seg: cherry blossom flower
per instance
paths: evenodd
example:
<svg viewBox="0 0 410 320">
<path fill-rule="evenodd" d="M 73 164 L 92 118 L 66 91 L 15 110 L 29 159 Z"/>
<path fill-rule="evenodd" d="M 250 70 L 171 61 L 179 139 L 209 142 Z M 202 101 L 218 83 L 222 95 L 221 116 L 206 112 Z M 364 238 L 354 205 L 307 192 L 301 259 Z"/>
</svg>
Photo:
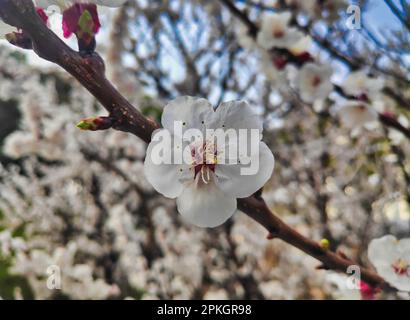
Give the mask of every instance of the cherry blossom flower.
<svg viewBox="0 0 410 320">
<path fill-rule="evenodd" d="M 279 13 L 267 14 L 263 16 L 262 23 L 260 30 L 257 36 L 257 43 L 263 48 L 268 50 L 274 48 L 288 48 L 292 46 L 301 39 L 303 38 L 303 34 L 295 28 L 289 26 L 289 22 L 291 18 L 291 12 L 285 12 Z"/>
<path fill-rule="evenodd" d="M 372 240 L 368 248 L 368 255 L 369 259 L 376 269 L 379 274 L 388 282 L 399 290 L 404 291 L 410 291 L 410 238 L 398 240 L 393 235 L 387 235 L 381 238 Z"/>
<path fill-rule="evenodd" d="M 364 100 L 368 100 L 368 98 L 377 94 L 380 92 L 384 85 L 384 80 L 380 78 L 374 78 L 367 76 L 364 71 L 356 71 L 349 74 L 341 86 L 346 94 L 351 95 Z"/>
<path fill-rule="evenodd" d="M 164 128 L 154 132 L 151 142 L 148 147 L 144 165 L 145 176 L 157 191 L 169 198 L 177 198 L 177 207 L 179 212 L 187 221 L 201 227 L 215 227 L 225 222 L 236 210 L 236 198 L 243 198 L 251 195 L 262 187 L 271 176 L 274 165 L 274 158 L 270 150 L 265 143 L 261 142 L 262 122 L 258 116 L 253 113 L 249 105 L 242 101 L 223 102 L 215 111 L 207 100 L 193 97 L 180 97 L 165 106 L 161 121 Z M 223 148 L 220 144 L 216 144 L 212 138 L 198 145 L 197 142 L 186 142 L 191 157 L 190 163 L 176 164 L 157 164 L 155 148 L 160 143 L 157 138 L 166 132 L 172 133 L 172 139 L 176 139 L 178 134 L 174 130 L 174 124 L 178 121 L 182 122 L 184 133 L 191 129 L 197 129 L 201 132 L 211 129 L 233 130 L 237 132 L 241 129 L 256 130 L 258 134 L 257 140 L 259 144 L 256 153 L 249 155 L 253 159 L 258 159 L 259 167 L 256 173 L 251 175 L 241 175 L 243 168 L 247 166 L 240 160 L 235 164 L 225 164 L 221 162 L 221 157 L 225 157 Z M 173 153 L 176 147 L 171 147 L 164 152 Z"/>
<path fill-rule="evenodd" d="M 321 100 L 326 98 L 330 93 L 332 91 L 333 87 L 330 81 L 330 78 L 332 74 L 332 68 L 327 65 L 320 65 L 312 63 L 306 63 L 302 68 L 299 73 L 299 75 L 296 80 L 296 84 L 300 91 L 300 95 L 302 100 L 308 103 L 312 103 L 317 100 Z"/>
<path fill-rule="evenodd" d="M 378 117 L 376 111 L 367 103 L 362 101 L 356 100 L 350 100 L 346 101 L 338 111 L 339 117 L 340 115 L 341 120 L 346 127 L 351 129 L 363 127 L 365 125 L 376 121 Z"/>
</svg>

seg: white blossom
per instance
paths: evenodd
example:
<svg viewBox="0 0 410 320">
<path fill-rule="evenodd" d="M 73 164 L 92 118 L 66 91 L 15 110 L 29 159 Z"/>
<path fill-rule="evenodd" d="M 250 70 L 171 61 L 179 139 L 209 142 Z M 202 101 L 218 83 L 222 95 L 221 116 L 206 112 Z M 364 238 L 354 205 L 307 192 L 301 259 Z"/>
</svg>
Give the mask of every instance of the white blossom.
<svg viewBox="0 0 410 320">
<path fill-rule="evenodd" d="M 351 129 L 359 128 L 371 123 L 375 122 L 378 118 L 377 113 L 368 103 L 356 100 L 349 100 L 344 102 L 341 107 L 338 111 L 339 116 L 344 126 Z"/>
<path fill-rule="evenodd" d="M 368 248 L 368 255 L 369 259 L 376 269 L 378 273 L 382 277 L 393 286 L 402 291 L 410 291 L 410 238 L 398 240 L 393 235 L 388 235 L 371 241 Z"/>
<path fill-rule="evenodd" d="M 264 52 L 261 53 L 261 58 L 260 69 L 265 75 L 267 79 L 272 85 L 272 86 L 279 87 L 285 86 L 287 84 L 287 80 L 286 76 L 287 72 L 286 66 L 282 69 L 277 68 L 274 64 L 271 57 L 268 53 Z"/>
<path fill-rule="evenodd" d="M 367 76 L 364 71 L 361 70 L 350 73 L 342 84 L 342 88 L 346 94 L 358 97 L 364 95 L 371 97 L 379 93 L 382 89 L 384 85 L 384 80 L 381 78 L 375 78 Z"/>
<path fill-rule="evenodd" d="M 320 65 L 312 63 L 307 63 L 301 69 L 296 80 L 296 84 L 300 92 L 300 96 L 303 101 L 308 103 L 312 103 L 317 100 L 321 100 L 327 98 L 333 88 L 330 78 L 332 74 L 332 68 L 327 65 Z"/>
<path fill-rule="evenodd" d="M 284 12 L 282 13 L 265 14 L 262 19 L 262 24 L 257 36 L 257 43 L 263 48 L 268 50 L 274 48 L 288 48 L 292 46 L 302 38 L 303 38 L 303 34 L 294 27 L 288 26 L 291 18 L 291 12 Z"/>
<path fill-rule="evenodd" d="M 157 191 L 170 198 L 177 198 L 177 204 L 178 210 L 185 219 L 194 224 L 201 227 L 215 227 L 226 221 L 236 211 L 236 199 L 250 196 L 265 184 L 272 174 L 274 163 L 273 155 L 265 143 L 259 142 L 258 153 L 250 156 L 259 159 L 259 169 L 255 175 L 241 175 L 241 170 L 244 166 L 240 161 L 236 164 L 219 164 L 220 160 L 215 158 L 215 154 L 225 157 L 221 144 L 215 145 L 212 139 L 198 145 L 196 141 L 188 146 L 192 151 L 192 163 L 176 164 L 155 164 L 158 155 L 153 151 L 159 143 L 155 141 L 155 135 L 160 135 L 166 130 L 174 134 L 174 122 L 181 121 L 184 125 L 184 130 L 195 129 L 202 131 L 206 129 L 234 129 L 237 133 L 239 129 L 255 129 L 262 133 L 262 123 L 259 117 L 253 113 L 250 107 L 246 102 L 236 101 L 222 103 L 215 111 L 212 106 L 207 100 L 193 97 L 180 97 L 168 104 L 164 109 L 162 117 L 162 124 L 165 128 L 154 133 L 152 141 L 148 147 L 144 165 L 144 171 L 147 179 Z M 174 152 L 170 148 L 167 152 Z"/>
</svg>

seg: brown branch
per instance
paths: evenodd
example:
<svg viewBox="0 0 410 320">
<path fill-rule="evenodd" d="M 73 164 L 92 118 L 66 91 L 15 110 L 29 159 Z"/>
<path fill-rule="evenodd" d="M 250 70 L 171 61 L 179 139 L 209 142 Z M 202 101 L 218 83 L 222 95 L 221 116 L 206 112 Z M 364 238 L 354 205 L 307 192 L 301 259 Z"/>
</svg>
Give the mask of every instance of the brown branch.
<svg viewBox="0 0 410 320">
<path fill-rule="evenodd" d="M 0 15 L 4 21 L 25 31 L 31 37 L 35 52 L 41 57 L 57 64 L 63 68 L 78 80 L 107 110 L 116 121 L 114 129 L 132 133 L 149 143 L 153 132 L 158 126 L 140 114 L 113 86 L 105 77 L 102 59 L 97 54 L 83 56 L 68 47 L 51 31 L 46 27 L 38 17 L 31 1 L 23 0 L 0 0 Z M 238 199 L 238 208 L 266 228 L 270 234 L 292 245 L 320 261 L 325 269 L 332 269 L 336 271 L 345 272 L 348 267 L 356 263 L 321 247 L 317 242 L 305 237 L 286 224 L 269 209 L 263 199 L 259 197 L 252 196 L 247 198 Z M 388 288 L 387 283 L 374 272 L 368 269 L 361 268 L 361 276 L 363 280 L 374 286 Z M 230 1 L 221 1 L 229 5 Z"/>
</svg>

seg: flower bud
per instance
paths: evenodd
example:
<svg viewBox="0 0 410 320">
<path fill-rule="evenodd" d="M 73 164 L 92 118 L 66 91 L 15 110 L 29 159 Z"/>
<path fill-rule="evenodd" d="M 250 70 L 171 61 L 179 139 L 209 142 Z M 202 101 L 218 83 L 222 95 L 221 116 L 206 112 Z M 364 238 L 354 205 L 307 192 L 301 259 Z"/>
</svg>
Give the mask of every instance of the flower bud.
<svg viewBox="0 0 410 320">
<path fill-rule="evenodd" d="M 82 120 L 78 123 L 77 123 L 76 127 L 82 130 L 87 130 L 91 131 L 104 130 L 111 128 L 114 122 L 113 118 L 111 117 L 106 117 L 100 116 L 102 117 L 91 118 L 87 118 Z"/>
<path fill-rule="evenodd" d="M 323 239 L 320 240 L 319 243 L 322 248 L 326 250 L 328 250 L 330 246 L 330 243 L 328 239 L 323 238 Z"/>
</svg>

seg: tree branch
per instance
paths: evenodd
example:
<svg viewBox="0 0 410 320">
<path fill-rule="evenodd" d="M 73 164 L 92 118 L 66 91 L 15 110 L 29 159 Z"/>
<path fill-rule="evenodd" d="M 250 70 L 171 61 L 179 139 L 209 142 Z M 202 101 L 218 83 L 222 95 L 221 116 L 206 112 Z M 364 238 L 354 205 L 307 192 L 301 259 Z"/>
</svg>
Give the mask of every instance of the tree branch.
<svg viewBox="0 0 410 320">
<path fill-rule="evenodd" d="M 63 68 L 79 81 L 106 109 L 115 120 L 114 129 L 132 133 L 144 140 L 149 143 L 152 133 L 159 126 L 147 119 L 121 95 L 107 79 L 104 74 L 104 64 L 101 58 L 96 54 L 84 56 L 72 50 L 44 25 L 37 15 L 32 2 L 25 0 L 0 0 L 0 15 L 4 21 L 25 31 L 32 39 L 34 51 L 41 57 L 57 64 Z M 323 248 L 315 241 L 305 237 L 286 224 L 278 217 L 274 215 L 260 196 L 253 196 L 246 198 L 238 199 L 238 208 L 263 226 L 272 235 L 292 245 L 318 260 L 323 264 L 322 268 L 343 272 L 351 265 L 356 265 L 353 261 Z M 388 288 L 387 283 L 374 272 L 368 269 L 361 268 L 361 279 L 374 286 Z M 230 1 L 220 0 L 235 11 L 234 7 L 230 6 Z"/>
</svg>

